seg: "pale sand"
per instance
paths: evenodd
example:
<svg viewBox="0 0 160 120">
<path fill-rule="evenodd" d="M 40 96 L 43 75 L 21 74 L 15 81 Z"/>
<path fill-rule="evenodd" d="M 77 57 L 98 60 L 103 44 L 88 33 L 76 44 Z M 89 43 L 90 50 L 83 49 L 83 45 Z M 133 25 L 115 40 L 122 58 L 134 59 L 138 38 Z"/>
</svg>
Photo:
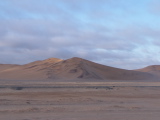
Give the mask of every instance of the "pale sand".
<svg viewBox="0 0 160 120">
<path fill-rule="evenodd" d="M 0 82 L 0 120 L 160 120 L 160 113 L 160 83 L 142 82 L 137 83 L 135 82 L 112 82 L 100 83 L 102 82 L 94 83 L 85 82 L 83 83 L 61 83 L 38 82 L 22 83 L 22 82 L 17 85 L 18 82 L 13 83 L 13 81 L 8 83 Z"/>
</svg>

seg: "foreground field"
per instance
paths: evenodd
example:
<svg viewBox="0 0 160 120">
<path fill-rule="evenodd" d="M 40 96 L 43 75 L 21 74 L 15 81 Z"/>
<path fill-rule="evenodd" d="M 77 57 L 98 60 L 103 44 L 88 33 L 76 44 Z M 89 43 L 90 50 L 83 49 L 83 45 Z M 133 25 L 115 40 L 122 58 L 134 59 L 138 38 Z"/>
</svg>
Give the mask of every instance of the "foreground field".
<svg viewBox="0 0 160 120">
<path fill-rule="evenodd" d="M 0 120 L 117 120 L 159 120 L 160 116 L 160 83 L 144 83 L 118 82 L 106 83 L 69 83 L 39 83 L 19 83 L 19 85 L 11 83 L 6 84 L 1 82 L 0 91 Z"/>
</svg>

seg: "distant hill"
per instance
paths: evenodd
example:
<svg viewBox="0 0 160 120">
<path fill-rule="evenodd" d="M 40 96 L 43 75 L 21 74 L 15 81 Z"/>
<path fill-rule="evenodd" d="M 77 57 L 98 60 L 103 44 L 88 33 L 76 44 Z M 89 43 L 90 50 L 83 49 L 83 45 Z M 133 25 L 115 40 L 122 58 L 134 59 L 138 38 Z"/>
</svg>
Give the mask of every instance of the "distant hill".
<svg viewBox="0 0 160 120">
<path fill-rule="evenodd" d="M 77 79 L 100 80 L 149 80 L 156 79 L 156 75 L 151 72 L 140 70 L 135 71 L 133 70 L 128 70 L 111 67 L 99 64 L 83 59 L 75 57 L 70 59 L 64 60 L 56 58 L 52 58 L 41 61 L 36 61 L 28 64 L 22 65 L 5 65 L 0 64 L 0 79 L 7 79 L 12 80 L 10 79 L 19 80 L 48 80 L 46 79 L 55 80 L 62 79 L 67 80 L 71 79 L 76 81 Z"/>
<path fill-rule="evenodd" d="M 154 75 L 159 76 L 160 78 L 160 65 L 151 65 L 153 66 L 149 66 L 141 69 L 137 69 L 136 71 L 144 72 L 153 74 Z"/>
</svg>

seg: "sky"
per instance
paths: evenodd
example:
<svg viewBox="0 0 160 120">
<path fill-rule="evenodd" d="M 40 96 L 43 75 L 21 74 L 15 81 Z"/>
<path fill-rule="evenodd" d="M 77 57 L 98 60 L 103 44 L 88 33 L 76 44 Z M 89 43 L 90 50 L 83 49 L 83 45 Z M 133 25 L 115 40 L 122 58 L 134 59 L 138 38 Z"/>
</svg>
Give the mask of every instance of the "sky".
<svg viewBox="0 0 160 120">
<path fill-rule="evenodd" d="M 109 66 L 125 69 L 137 69 L 152 65 L 160 65 L 160 0 L 0 0 L 0 63 L 5 64 L 24 64 L 35 61 L 50 58 L 68 59 L 74 57 L 79 57 Z"/>
</svg>

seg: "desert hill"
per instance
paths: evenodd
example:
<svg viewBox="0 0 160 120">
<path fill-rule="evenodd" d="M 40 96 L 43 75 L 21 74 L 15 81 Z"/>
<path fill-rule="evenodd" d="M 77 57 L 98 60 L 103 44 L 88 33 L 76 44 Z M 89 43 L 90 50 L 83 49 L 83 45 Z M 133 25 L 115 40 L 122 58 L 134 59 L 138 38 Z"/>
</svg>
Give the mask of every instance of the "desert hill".
<svg viewBox="0 0 160 120">
<path fill-rule="evenodd" d="M 65 60 L 54 58 L 47 59 L 42 61 L 36 61 L 28 64 L 22 65 L 13 65 L 4 67 L 2 64 L 0 67 L 0 79 L 5 79 L 24 80 L 40 80 L 53 79 L 51 80 L 60 79 L 91 79 L 100 80 L 98 79 L 105 80 L 147 80 L 156 79 L 155 75 L 151 74 L 153 73 L 148 73 L 144 71 L 125 70 L 123 69 L 115 68 L 99 64 L 83 59 L 75 57 L 70 59 Z"/>
<path fill-rule="evenodd" d="M 0 64 L 0 71 L 14 67 L 19 66 L 19 65 L 6 64 Z"/>
<path fill-rule="evenodd" d="M 153 74 L 160 77 L 160 65 L 153 65 L 140 69 L 135 70 L 137 71 L 144 72 Z"/>
</svg>

